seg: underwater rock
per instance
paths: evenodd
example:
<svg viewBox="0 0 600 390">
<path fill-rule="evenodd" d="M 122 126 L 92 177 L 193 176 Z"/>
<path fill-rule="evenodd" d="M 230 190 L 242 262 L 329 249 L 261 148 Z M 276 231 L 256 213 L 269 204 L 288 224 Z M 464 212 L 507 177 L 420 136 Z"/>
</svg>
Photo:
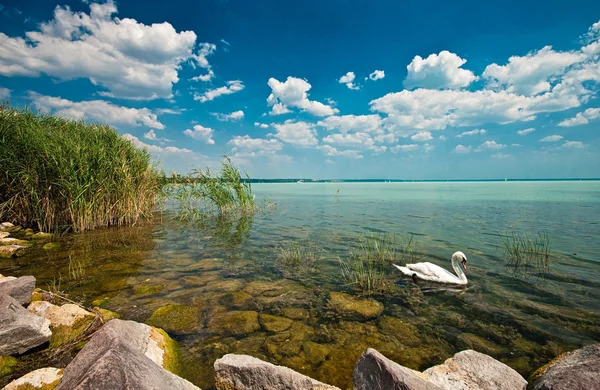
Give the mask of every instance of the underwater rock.
<svg viewBox="0 0 600 390">
<path fill-rule="evenodd" d="M 146 325 L 134 322 L 115 319 L 109 322 L 98 331 L 65 369 L 63 373 L 63 378 L 55 390 L 88 389 L 106 390 L 119 389 L 143 390 L 148 389 L 190 390 L 198 388 L 189 382 L 164 369 L 164 354 L 162 364 L 157 363 L 156 353 L 160 349 L 160 343 L 153 339 L 152 329 Z"/>
<path fill-rule="evenodd" d="M 215 314 L 209 319 L 208 328 L 209 332 L 214 334 L 231 335 L 239 335 L 251 333 L 258 331 L 261 327 L 258 320 L 258 313 L 254 311 L 231 311 L 229 312 L 223 312 Z"/>
<path fill-rule="evenodd" d="M 32 390 L 36 389 L 45 390 L 53 390 L 61 380 L 63 369 L 53 368 L 49 367 L 35 370 L 9 383 L 3 390 Z"/>
<path fill-rule="evenodd" d="M 3 222 L 1 223 L 0 224 L 0 231 L 7 231 L 9 229 L 14 227 L 14 224 L 13 224 L 9 222 Z"/>
<path fill-rule="evenodd" d="M 259 322 L 262 327 L 267 331 L 272 332 L 279 332 L 284 331 L 290 328 L 293 322 L 292 320 L 287 318 L 266 314 L 259 314 Z"/>
<path fill-rule="evenodd" d="M 17 300 L 22 305 L 27 305 L 30 301 L 35 288 L 36 279 L 32 276 L 25 276 L 17 278 L 7 277 L 0 278 L 0 294 L 6 294 Z"/>
<path fill-rule="evenodd" d="M 429 382 L 422 378 L 422 374 L 417 371 L 412 370 L 402 366 L 388 359 L 376 350 L 370 348 L 362 354 L 355 367 L 353 373 L 353 386 L 355 390 L 395 389 L 410 390 L 444 390 L 445 388 Z"/>
<path fill-rule="evenodd" d="M 42 249 L 47 250 L 52 250 L 60 248 L 60 243 L 56 242 L 48 242 L 42 246 Z"/>
<path fill-rule="evenodd" d="M 600 344 L 594 344 L 565 354 L 551 362 L 549 365 L 540 368 L 541 377 L 534 383 L 533 390 L 574 390 L 595 389 L 600 387 Z"/>
<path fill-rule="evenodd" d="M 134 295 L 139 296 L 148 295 L 152 295 L 162 291 L 164 287 L 163 285 L 138 285 L 133 288 L 134 294 Z"/>
<path fill-rule="evenodd" d="M 239 308 L 247 306 L 253 299 L 252 295 L 249 294 L 243 291 L 237 291 L 235 292 L 229 293 L 221 298 L 221 303 L 226 306 L 229 306 L 235 308 Z"/>
<path fill-rule="evenodd" d="M 50 340 L 50 346 L 53 348 L 63 345 L 85 334 L 92 322 L 96 317 L 95 315 L 74 304 L 66 304 L 61 306 L 57 306 L 45 301 L 34 301 L 28 306 L 27 310 L 34 314 L 49 320 L 52 333 Z"/>
<path fill-rule="evenodd" d="M 214 366 L 216 374 L 215 383 L 217 390 L 253 390 L 257 389 L 270 390 L 278 390 L 282 389 L 297 390 L 333 390 L 338 388 L 315 380 L 292 370 L 286 367 L 278 366 L 268 363 L 256 358 L 246 355 L 228 354 L 214 362 Z"/>
<path fill-rule="evenodd" d="M 282 315 L 288 318 L 295 320 L 304 320 L 308 319 L 310 315 L 309 314 L 308 310 L 301 308 L 290 307 L 288 308 L 283 308 L 281 311 Z"/>
<path fill-rule="evenodd" d="M 452 358 L 447 359 L 443 364 L 432 367 L 423 372 L 424 377 L 429 381 L 445 388 L 460 389 L 470 390 L 470 389 L 493 390 L 525 390 L 527 386 L 527 381 L 513 369 L 487 355 L 471 350 L 466 350 L 455 354 Z"/>
<path fill-rule="evenodd" d="M 5 258 L 18 257 L 23 255 L 24 251 L 27 247 L 20 245 L 7 245 L 5 246 L 0 246 L 0 258 Z"/>
<path fill-rule="evenodd" d="M 302 348 L 305 353 L 310 359 L 311 363 L 315 365 L 318 365 L 325 361 L 329 355 L 330 351 L 330 348 L 324 345 L 313 342 L 307 342 L 302 345 Z"/>
<path fill-rule="evenodd" d="M 208 291 L 214 292 L 218 291 L 225 292 L 231 292 L 238 291 L 242 289 L 244 285 L 244 281 L 237 279 L 229 279 L 226 278 L 222 279 L 218 279 L 208 282 L 204 288 Z"/>
<path fill-rule="evenodd" d="M 457 346 L 461 349 L 471 349 L 489 355 L 498 355 L 503 352 L 503 348 L 498 346 L 492 342 L 484 338 L 479 336 L 472 333 L 461 333 L 457 338 Z"/>
<path fill-rule="evenodd" d="M 3 239 L 9 236 L 11 234 L 8 232 L 0 231 L 0 239 Z"/>
<path fill-rule="evenodd" d="M 394 337 L 404 345 L 409 346 L 419 346 L 421 342 L 417 328 L 410 323 L 394 317 L 382 316 L 377 320 L 378 327 L 382 333 Z"/>
<path fill-rule="evenodd" d="M 146 322 L 149 324 L 165 330 L 169 332 L 180 333 L 194 333 L 200 325 L 199 318 L 200 309 L 198 307 L 175 304 L 169 304 L 156 310 Z"/>
<path fill-rule="evenodd" d="M 22 307 L 17 300 L 5 294 L 0 294 L 0 355 L 13 354 L 21 354 L 49 340 L 51 333 L 49 327 L 51 322 L 46 319 L 32 314 Z"/>
<path fill-rule="evenodd" d="M 379 317 L 384 312 L 384 305 L 376 300 L 369 298 L 359 298 L 340 292 L 330 292 L 329 308 L 346 317 L 362 320 Z"/>
</svg>

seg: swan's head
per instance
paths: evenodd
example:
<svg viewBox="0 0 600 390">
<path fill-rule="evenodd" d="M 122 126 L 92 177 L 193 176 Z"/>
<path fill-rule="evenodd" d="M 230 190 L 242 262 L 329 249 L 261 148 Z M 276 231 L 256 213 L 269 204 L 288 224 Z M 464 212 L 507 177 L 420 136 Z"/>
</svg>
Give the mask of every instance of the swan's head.
<svg viewBox="0 0 600 390">
<path fill-rule="evenodd" d="M 467 258 L 462 251 L 458 251 L 453 254 L 452 259 L 458 262 L 462 265 L 465 270 L 467 269 Z"/>
</svg>

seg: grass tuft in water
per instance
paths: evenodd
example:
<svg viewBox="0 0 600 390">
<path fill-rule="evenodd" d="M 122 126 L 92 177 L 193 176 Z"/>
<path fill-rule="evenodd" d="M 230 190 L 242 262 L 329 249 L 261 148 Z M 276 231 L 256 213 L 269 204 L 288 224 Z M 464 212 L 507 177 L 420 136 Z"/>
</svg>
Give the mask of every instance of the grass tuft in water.
<svg viewBox="0 0 600 390">
<path fill-rule="evenodd" d="M 279 252 L 277 258 L 277 264 L 284 274 L 300 274 L 304 275 L 312 273 L 316 271 L 316 265 L 322 257 L 319 249 L 314 244 L 310 243 L 302 245 L 296 242 L 293 242 L 279 248 Z"/>
<path fill-rule="evenodd" d="M 540 279 L 549 271 L 550 263 L 550 256 L 551 252 L 549 239 L 547 235 L 539 233 L 533 236 L 526 233 L 524 235 L 514 231 L 502 234 L 499 233 L 505 257 L 505 267 L 514 274 L 521 277 L 529 278 L 531 277 Z"/>
</svg>

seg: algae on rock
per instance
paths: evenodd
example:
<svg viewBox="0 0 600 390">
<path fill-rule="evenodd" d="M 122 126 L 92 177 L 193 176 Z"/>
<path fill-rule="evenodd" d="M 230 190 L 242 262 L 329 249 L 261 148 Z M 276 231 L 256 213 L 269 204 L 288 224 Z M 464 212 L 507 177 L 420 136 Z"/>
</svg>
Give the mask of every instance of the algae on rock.
<svg viewBox="0 0 600 390">
<path fill-rule="evenodd" d="M 169 332 L 180 333 L 193 333 L 200 325 L 199 318 L 200 310 L 198 307 L 175 304 L 169 304 L 156 310 L 146 322 L 151 325 L 165 330 Z"/>
</svg>

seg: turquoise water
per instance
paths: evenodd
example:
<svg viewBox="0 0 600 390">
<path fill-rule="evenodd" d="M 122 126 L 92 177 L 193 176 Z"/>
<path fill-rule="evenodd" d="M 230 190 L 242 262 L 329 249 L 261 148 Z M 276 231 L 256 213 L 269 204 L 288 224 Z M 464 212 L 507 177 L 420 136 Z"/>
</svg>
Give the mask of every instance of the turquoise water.
<svg viewBox="0 0 600 390">
<path fill-rule="evenodd" d="M 461 349 L 472 348 L 494 356 L 526 375 L 561 352 L 600 340 L 600 182 L 455 182 L 451 183 L 330 183 L 256 184 L 252 187 L 258 198 L 266 197 L 278 205 L 273 209 L 242 219 L 215 218 L 193 223 L 179 221 L 175 211 L 167 211 L 133 227 L 106 229 L 63 238 L 60 251 L 30 250 L 24 257 L 0 262 L 0 273 L 16 275 L 34 274 L 40 286 L 52 285 L 89 305 L 100 305 L 120 313 L 125 318 L 162 325 L 181 343 L 187 378 L 207 390 L 212 386 L 212 363 L 225 353 L 247 353 L 278 364 L 282 364 L 342 388 L 349 387 L 353 365 L 366 347 L 373 347 L 402 364 L 420 370 L 439 363 Z M 360 294 L 345 284 L 340 272 L 339 258 L 346 259 L 366 235 L 394 232 L 401 236 L 414 235 L 418 259 L 450 268 L 450 254 L 459 249 L 469 257 L 468 288 L 450 290 L 415 284 L 391 269 L 388 274 L 389 292 L 371 297 L 384 305 L 383 314 L 376 318 L 355 318 L 331 306 L 332 293 L 343 292 L 356 298 Z M 524 279 L 506 271 L 498 232 L 547 233 L 552 251 L 550 271 L 541 281 Z M 300 275 L 290 273 L 276 261 L 281 248 L 293 242 L 312 246 L 318 253 L 317 272 Z M 162 306 L 174 309 L 160 324 L 151 315 Z"/>
</svg>

